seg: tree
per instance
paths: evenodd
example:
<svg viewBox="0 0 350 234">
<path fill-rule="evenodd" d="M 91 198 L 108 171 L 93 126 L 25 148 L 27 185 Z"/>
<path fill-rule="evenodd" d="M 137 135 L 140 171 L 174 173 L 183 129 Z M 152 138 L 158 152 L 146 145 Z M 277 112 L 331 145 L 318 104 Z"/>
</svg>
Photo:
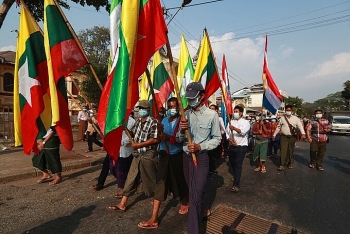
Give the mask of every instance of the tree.
<svg viewBox="0 0 350 234">
<path fill-rule="evenodd" d="M 23 0 L 37 22 L 43 20 L 43 12 L 44 0 Z M 110 6 L 108 2 L 108 0 L 69 0 L 77 4 L 79 4 L 83 6 L 87 5 L 90 6 L 94 6 L 97 11 L 102 7 L 105 7 L 106 11 L 109 12 L 109 8 Z M 3 2 L 0 6 L 0 30 L 2 26 L 8 12 L 11 7 L 15 2 L 17 0 L 3 0 Z M 67 9 L 69 9 L 70 8 L 66 1 L 61 0 L 57 0 L 58 4 L 63 7 Z"/>
<path fill-rule="evenodd" d="M 303 116 L 302 117 L 307 115 L 307 111 L 306 110 L 303 106 L 303 99 L 298 97 L 291 97 L 291 96 L 286 99 L 285 100 L 286 105 L 292 105 L 293 107 L 294 113 L 299 116 Z"/>
<path fill-rule="evenodd" d="M 80 31 L 78 34 L 78 36 L 93 67 L 103 86 L 106 81 L 108 73 L 109 49 L 110 43 L 110 39 L 109 28 L 96 26 L 92 28 Z M 83 71 L 88 77 L 82 84 L 81 89 L 83 93 L 88 97 L 89 102 L 93 103 L 98 104 L 101 95 L 101 91 L 92 73 L 88 67 L 84 67 Z"/>
<path fill-rule="evenodd" d="M 350 80 L 348 80 L 342 85 L 344 86 L 344 90 L 341 92 L 341 96 L 348 101 L 349 108 L 348 109 L 350 112 Z"/>
</svg>

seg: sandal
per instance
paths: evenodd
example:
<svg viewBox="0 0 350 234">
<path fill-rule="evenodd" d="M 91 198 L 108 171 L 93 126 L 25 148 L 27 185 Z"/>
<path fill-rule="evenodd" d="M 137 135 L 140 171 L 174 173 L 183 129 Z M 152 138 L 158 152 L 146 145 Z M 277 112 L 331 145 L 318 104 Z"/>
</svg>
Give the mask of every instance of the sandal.
<svg viewBox="0 0 350 234">
<path fill-rule="evenodd" d="M 90 150 L 86 150 L 85 153 L 87 153 L 92 152 Z"/>
<path fill-rule="evenodd" d="M 212 213 L 210 209 L 209 208 L 207 212 L 209 211 L 209 215 L 208 213 L 202 218 L 202 221 L 205 222 L 211 219 L 210 218 L 210 217 Z"/>
<path fill-rule="evenodd" d="M 231 192 L 238 192 L 239 190 L 239 188 L 237 187 L 233 187 L 231 190 Z"/>
<path fill-rule="evenodd" d="M 52 176 L 48 177 L 45 177 L 38 180 L 37 183 L 39 183 L 39 184 L 44 182 L 52 178 Z"/>
<path fill-rule="evenodd" d="M 319 171 L 324 171 L 324 170 L 320 165 L 318 168 Z"/>
<path fill-rule="evenodd" d="M 115 198 L 121 199 L 123 196 L 123 195 L 118 193 L 118 194 L 115 195 Z"/>
<path fill-rule="evenodd" d="M 94 190 L 99 191 L 103 189 L 103 186 L 101 186 L 97 184 L 95 185 L 89 187 L 89 188 Z"/>
<path fill-rule="evenodd" d="M 124 212 L 126 210 L 123 210 L 117 206 L 116 205 L 114 206 L 109 206 L 108 209 L 111 210 L 116 211 L 120 211 Z"/>
<path fill-rule="evenodd" d="M 262 168 L 261 173 L 266 173 L 266 168 Z"/>
<path fill-rule="evenodd" d="M 312 169 L 316 166 L 313 164 L 309 164 L 309 168 L 313 168 Z"/>
<path fill-rule="evenodd" d="M 289 164 L 288 169 L 292 169 L 294 168 L 290 165 Z"/>
<path fill-rule="evenodd" d="M 285 169 L 283 168 L 285 167 L 281 166 L 276 169 L 279 171 L 283 171 Z"/>
<path fill-rule="evenodd" d="M 54 179 L 51 183 L 50 181 L 49 185 L 54 185 L 58 184 L 62 181 L 61 177 L 60 179 Z"/>
<path fill-rule="evenodd" d="M 157 229 L 158 227 L 158 223 L 150 223 L 146 221 L 141 221 L 143 222 L 138 223 L 138 227 L 140 228 L 147 229 Z"/>
</svg>

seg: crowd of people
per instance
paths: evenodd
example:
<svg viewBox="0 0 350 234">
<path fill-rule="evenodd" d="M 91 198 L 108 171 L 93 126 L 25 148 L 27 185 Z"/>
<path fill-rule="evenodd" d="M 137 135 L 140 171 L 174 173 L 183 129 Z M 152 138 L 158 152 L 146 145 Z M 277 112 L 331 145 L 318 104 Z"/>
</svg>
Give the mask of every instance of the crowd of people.
<svg viewBox="0 0 350 234">
<path fill-rule="evenodd" d="M 322 118 L 322 110 L 316 110 L 314 118 L 304 125 L 300 119 L 293 114 L 292 105 L 285 105 L 285 116 L 270 116 L 264 115 L 243 117 L 244 108 L 238 105 L 233 108 L 233 113 L 226 127 L 218 112 L 218 107 L 213 104 L 208 107 L 206 103 L 205 90 L 200 82 L 192 82 L 186 88 L 186 96 L 189 106 L 184 116 L 179 115 L 180 104 L 177 98 L 170 98 L 167 102 L 166 114 L 157 119 L 151 116 L 151 106 L 148 100 L 140 100 L 137 105 L 139 118 L 135 119 L 129 115 L 122 137 L 119 157 L 116 162 L 106 154 L 97 183 L 89 188 L 99 191 L 104 188 L 107 175 L 111 173 L 116 179 L 118 188 L 115 197 L 120 199 L 119 204 L 108 206 L 111 211 L 126 211 L 129 197 L 133 195 L 141 183 L 144 194 L 153 198 L 150 218 L 138 223 L 138 227 L 145 229 L 153 229 L 158 228 L 158 216 L 161 203 L 165 201 L 170 194 L 180 201 L 179 215 L 188 215 L 187 228 L 188 233 L 199 233 L 200 222 L 207 220 L 211 213 L 210 209 L 203 201 L 204 190 L 208 179 L 213 179 L 216 174 L 216 160 L 227 155 L 233 174 L 231 192 L 239 192 L 242 173 L 242 164 L 245 157 L 250 154 L 256 163 L 255 172 L 267 173 L 266 160 L 270 157 L 277 157 L 280 149 L 280 163 L 277 170 L 282 171 L 286 166 L 289 170 L 293 168 L 293 151 L 299 133 L 300 137 L 310 142 L 310 167 L 323 171 L 322 164 L 327 142 L 327 133 L 331 130 L 328 121 Z M 38 183 L 42 183 L 52 177 L 49 171 L 57 176 L 51 184 L 61 183 L 61 174 L 62 168 L 59 157 L 59 138 L 53 126 L 44 137 L 38 141 L 39 155 L 33 155 L 33 165 L 44 173 Z M 83 133 L 88 136 L 88 152 L 92 151 L 92 142 L 102 147 L 102 143 L 96 140 L 96 135 L 99 131 L 93 113 L 77 116 L 82 129 L 86 127 L 86 130 L 79 130 L 79 140 L 85 140 Z"/>
</svg>

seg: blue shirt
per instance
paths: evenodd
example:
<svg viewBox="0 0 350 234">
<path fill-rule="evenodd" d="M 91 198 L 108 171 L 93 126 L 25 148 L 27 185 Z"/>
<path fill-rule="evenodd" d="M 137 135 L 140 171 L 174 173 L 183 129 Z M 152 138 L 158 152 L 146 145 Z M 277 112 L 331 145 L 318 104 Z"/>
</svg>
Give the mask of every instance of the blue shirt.
<svg viewBox="0 0 350 234">
<path fill-rule="evenodd" d="M 174 132 L 177 125 L 178 125 L 180 118 L 178 118 L 171 122 L 168 121 L 170 121 L 170 117 L 168 116 L 162 120 L 163 130 L 164 133 L 170 136 L 176 136 L 176 132 Z M 169 155 L 170 154 L 174 155 L 182 151 L 182 144 L 175 142 L 175 144 L 171 144 L 170 141 L 166 141 L 169 151 Z M 160 145 L 160 150 L 164 150 L 165 152 L 164 142 L 161 142 Z"/>
</svg>

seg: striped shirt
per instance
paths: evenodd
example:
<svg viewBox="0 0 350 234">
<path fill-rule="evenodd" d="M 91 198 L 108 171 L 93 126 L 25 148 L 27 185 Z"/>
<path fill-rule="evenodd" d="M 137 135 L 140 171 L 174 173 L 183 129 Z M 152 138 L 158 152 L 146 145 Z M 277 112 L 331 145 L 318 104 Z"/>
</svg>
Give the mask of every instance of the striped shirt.
<svg viewBox="0 0 350 234">
<path fill-rule="evenodd" d="M 132 131 L 134 135 L 134 141 L 137 143 L 141 143 L 146 141 L 151 138 L 157 139 L 158 132 L 157 131 L 157 120 L 152 117 L 148 116 L 143 124 L 140 117 L 136 122 Z M 156 148 L 156 144 L 153 146 L 143 147 L 138 149 L 138 153 L 143 153 L 147 151 L 147 150 L 154 149 Z"/>
<path fill-rule="evenodd" d="M 310 137 L 311 137 L 319 142 L 323 142 L 327 141 L 327 136 L 325 131 L 327 128 L 331 128 L 331 126 L 329 124 L 328 120 L 324 119 L 318 119 L 320 120 L 315 120 L 311 121 L 307 124 L 306 129 L 311 132 Z"/>
</svg>

